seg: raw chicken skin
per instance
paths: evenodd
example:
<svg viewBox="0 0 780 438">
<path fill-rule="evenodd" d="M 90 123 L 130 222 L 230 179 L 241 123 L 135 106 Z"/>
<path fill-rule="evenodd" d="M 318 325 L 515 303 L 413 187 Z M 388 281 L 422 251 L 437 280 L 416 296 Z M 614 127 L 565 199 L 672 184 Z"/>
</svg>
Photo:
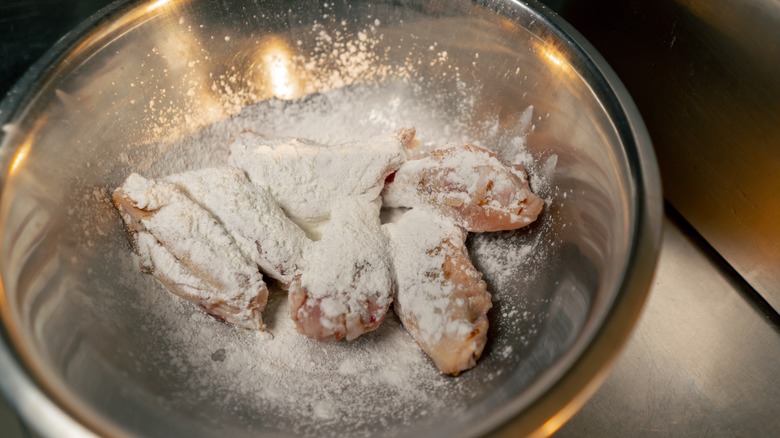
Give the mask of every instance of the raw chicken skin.
<svg viewBox="0 0 780 438">
<path fill-rule="evenodd" d="M 447 374 L 456 375 L 475 366 L 485 346 L 488 327 L 487 311 L 492 307 L 490 294 L 480 272 L 472 265 L 464 244 L 467 233 L 436 213 L 417 208 L 407 212 L 395 223 L 387 224 L 383 226 L 389 237 L 397 289 L 394 308 L 406 330 L 432 360 L 440 371 Z"/>
<path fill-rule="evenodd" d="M 387 239 L 380 227 L 378 202 L 367 203 L 359 199 L 348 199 L 339 202 L 334 208 L 331 220 L 325 229 L 321 240 L 314 242 L 304 252 L 302 275 L 292 283 L 289 293 L 291 315 L 300 333 L 321 341 L 343 339 L 352 340 L 365 333 L 376 329 L 382 322 L 392 302 L 392 288 L 391 267 L 387 252 Z"/>
<path fill-rule="evenodd" d="M 348 143 L 331 146 L 322 145 L 312 141 L 300 139 L 269 140 L 250 132 L 243 133 L 230 146 L 229 163 L 244 170 L 254 184 L 268 189 L 288 216 L 297 221 L 314 222 L 328 218 L 335 202 L 343 199 L 359 197 L 367 202 L 373 202 L 379 195 L 385 178 L 400 166 L 404 158 L 404 150 L 414 139 L 414 129 L 402 129 L 391 135 L 370 141 Z"/>
<path fill-rule="evenodd" d="M 253 184 L 268 190 L 278 202 L 283 211 L 298 224 L 306 228 L 316 240 L 304 250 L 301 275 L 293 281 L 289 290 L 291 314 L 300 333 L 318 340 L 353 339 L 379 327 L 392 303 L 392 283 L 385 237 L 381 231 L 379 218 L 380 194 L 386 177 L 396 171 L 403 161 L 406 148 L 414 142 L 415 129 L 401 129 L 388 136 L 373 140 L 328 146 L 301 139 L 267 140 L 251 132 L 244 132 L 231 146 L 230 163 L 245 170 Z"/>
<path fill-rule="evenodd" d="M 244 257 L 258 265 L 262 273 L 278 281 L 283 288 L 288 288 L 294 277 L 300 275 L 300 265 L 303 249 L 308 242 L 306 235 L 297 225 L 287 218 L 275 200 L 268 191 L 261 187 L 253 185 L 241 169 L 230 167 L 210 168 L 168 176 L 163 181 L 172 183 L 182 190 L 195 202 L 213 215 L 233 238 Z"/>
<path fill-rule="evenodd" d="M 247 329 L 262 330 L 264 326 L 261 313 L 267 304 L 268 290 L 256 265 L 244 257 L 233 239 L 219 222 L 207 211 L 194 202 L 174 184 L 150 180 L 132 173 L 113 195 L 113 199 L 131 235 L 133 245 L 140 258 L 141 269 L 155 276 L 170 292 L 201 307 L 204 311 L 217 318 Z"/>
<path fill-rule="evenodd" d="M 423 206 L 436 210 L 468 231 L 481 232 L 518 229 L 534 222 L 542 209 L 544 202 L 531 192 L 525 172 L 520 165 L 506 166 L 490 151 L 470 145 L 432 151 L 422 158 L 406 161 L 389 180 L 382 193 L 384 205 L 390 207 L 408 207 Z"/>
</svg>

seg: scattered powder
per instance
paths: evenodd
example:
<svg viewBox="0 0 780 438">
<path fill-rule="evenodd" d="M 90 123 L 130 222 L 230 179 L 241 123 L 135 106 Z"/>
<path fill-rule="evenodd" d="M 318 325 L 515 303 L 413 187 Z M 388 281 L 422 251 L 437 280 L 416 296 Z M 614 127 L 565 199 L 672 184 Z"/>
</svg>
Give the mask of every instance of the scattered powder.
<svg viewBox="0 0 780 438">
<path fill-rule="evenodd" d="M 467 234 L 455 224 L 432 211 L 417 207 L 407 212 L 396 222 L 384 226 L 389 236 L 397 283 L 396 305 L 395 309 L 406 329 L 443 372 L 456 375 L 476 365 L 474 357 L 480 355 L 485 344 L 488 323 L 486 315 L 491 306 L 490 295 L 480 275 L 472 265 L 463 245 Z"/>
<path fill-rule="evenodd" d="M 287 214 L 298 221 L 315 222 L 328 218 L 337 200 L 358 196 L 366 202 L 371 202 L 377 198 L 381 190 L 386 176 L 397 169 L 403 158 L 403 143 L 396 135 L 388 135 L 374 141 L 346 143 L 328 146 L 301 139 L 274 140 L 264 139 L 253 133 L 243 133 L 231 144 L 229 162 L 246 171 L 252 182 L 269 190 Z"/>
<path fill-rule="evenodd" d="M 462 390 L 458 382 L 442 376 L 400 326 L 392 314 L 379 329 L 350 342 L 321 343 L 299 335 L 289 315 L 289 305 L 285 293 L 273 290 L 266 313 L 268 334 L 237 330 L 219 322 L 196 310 L 190 314 L 187 329 L 171 323 L 181 318 L 176 317 L 153 328 L 170 343 L 169 354 L 176 362 L 179 373 L 187 376 L 188 385 L 201 388 L 200 401 L 231 397 L 226 406 L 249 406 L 256 411 L 246 413 L 250 420 L 271 415 L 263 422 L 276 428 L 297 434 L 324 436 L 338 436 L 351 435 L 375 422 L 378 428 L 380 419 L 390 419 L 396 424 L 385 424 L 383 428 L 404 427 L 421 420 L 420 406 L 437 413 L 448 407 L 454 410 L 461 408 L 447 402 L 446 394 L 455 394 Z M 180 307 L 177 313 L 187 313 L 186 309 Z"/>
<path fill-rule="evenodd" d="M 517 297 L 516 284 L 526 284 L 536 276 L 550 238 L 549 220 L 532 230 L 474 235 L 467 241 L 473 263 L 484 274 L 495 302 L 489 317 L 496 336 L 490 339 L 483 361 L 495 371 L 481 372 L 479 367 L 454 379 L 441 375 L 391 313 L 379 329 L 350 342 L 321 343 L 297 334 L 285 294 L 272 289 L 265 314 L 266 334 L 241 330 L 218 322 L 173 296 L 140 272 L 128 251 L 116 255 L 120 269 L 106 290 L 120 287 L 129 294 L 108 298 L 105 313 L 121 324 L 124 312 L 133 312 L 144 323 L 135 328 L 153 343 L 127 347 L 135 367 L 134 381 L 150 380 L 168 407 L 232 426 L 285 432 L 311 436 L 373 435 L 377 430 L 403 433 L 405 427 L 433 424 L 442 417 L 458 416 L 474 396 L 484 395 L 501 373 L 495 362 L 517 362 L 533 339 L 543 304 Z M 204 26 L 181 24 L 183 31 L 160 43 L 151 55 L 169 59 L 167 72 L 152 72 L 134 85 L 155 88 L 168 75 L 182 78 L 184 104 L 162 93 L 144 104 L 147 117 L 137 127 L 149 141 L 130 146 L 108 163 L 116 174 L 126 175 L 133 171 L 152 178 L 228 163 L 229 145 L 242 131 L 249 130 L 264 138 L 303 138 L 330 145 L 373 139 L 404 126 L 415 126 L 423 148 L 471 143 L 495 151 L 501 158 L 528 168 L 534 190 L 548 200 L 553 192 L 547 184 L 555 165 L 554 158 L 541 164 L 526 151 L 525 136 L 530 130 L 533 110 L 530 106 L 514 126 L 499 128 L 498 116 L 474 123 L 480 86 L 458 81 L 459 73 L 451 69 L 445 79 L 454 83 L 447 93 L 436 92 L 416 74 L 418 55 L 410 52 L 409 60 L 383 64 L 381 22 L 357 30 L 329 31 L 318 25 L 303 32 L 294 46 L 312 48 L 309 53 L 294 54 L 288 63 L 274 54 L 292 50 L 284 41 L 263 41 L 270 53 L 261 53 L 262 70 L 231 66 L 214 73 L 204 67 L 214 65 L 203 35 L 194 31 Z M 116 240 L 109 242 L 114 250 L 121 238 L 106 189 L 91 190 L 73 205 L 73 218 L 98 206 L 102 215 L 97 223 L 83 224 L 84 234 L 105 232 Z M 271 75 L 275 69 L 290 69 L 292 77 L 305 77 L 305 83 L 283 83 L 264 89 L 252 74 Z M 434 64 L 443 65 L 453 58 L 453 54 L 433 48 Z M 90 246 L 103 241 L 89 234 L 80 244 Z"/>
<path fill-rule="evenodd" d="M 138 367 L 181 383 L 172 393 L 188 394 L 185 398 L 174 396 L 167 402 L 188 410 L 202 404 L 225 411 L 216 418 L 232 418 L 233 423 L 246 428 L 262 423 L 266 428 L 313 436 L 371 435 L 373 430 L 392 431 L 432 423 L 442 416 L 458 415 L 473 392 L 501 376 L 501 372 L 477 373 L 480 367 L 457 378 L 443 376 L 401 326 L 391 311 L 379 329 L 349 342 L 317 342 L 300 335 L 295 328 L 285 294 L 272 292 L 264 318 L 269 332 L 265 334 L 238 330 L 217 322 L 196 309 L 181 304 L 158 286 L 148 284 L 128 257 L 124 271 L 132 285 L 143 292 L 143 300 L 134 305 L 147 314 L 147 330 L 153 331 L 165 348 L 136 362 Z M 265 138 L 303 137 L 318 143 L 337 144 L 376 139 L 403 126 L 415 126 L 422 147 L 429 148 L 470 142 L 480 144 L 473 136 L 474 126 L 437 110 L 437 101 L 457 98 L 459 111 L 466 118 L 473 112 L 474 99 L 446 96 L 419 99 L 425 89 L 414 83 L 392 82 L 339 88 L 298 101 L 269 100 L 244 108 L 239 115 L 216 123 L 176 141 L 154 145 L 140 156 L 131 151 L 119 158 L 130 168 L 151 176 L 162 177 L 176 172 L 228 164 L 229 146 L 241 131 L 250 130 Z M 544 227 L 531 231 L 476 234 L 469 239 L 469 253 L 476 267 L 484 274 L 496 307 L 488 316 L 498 333 L 516 333 L 519 327 L 537 330 L 538 311 L 522 313 L 528 309 L 539 309 L 540 304 L 517 298 L 513 286 L 533 280 L 538 264 L 546 256 L 544 248 L 550 238 Z M 532 185 L 545 183 L 549 177 L 526 151 L 524 141 L 507 137 L 481 145 L 502 155 L 517 157 L 529 170 Z M 483 362 L 493 360 L 516 361 L 534 337 L 530 330 L 519 339 L 499 335 L 489 339 Z M 521 137 L 528 127 L 521 123 L 509 131 Z M 547 170 L 552 171 L 556 163 L 550 162 Z"/>
</svg>

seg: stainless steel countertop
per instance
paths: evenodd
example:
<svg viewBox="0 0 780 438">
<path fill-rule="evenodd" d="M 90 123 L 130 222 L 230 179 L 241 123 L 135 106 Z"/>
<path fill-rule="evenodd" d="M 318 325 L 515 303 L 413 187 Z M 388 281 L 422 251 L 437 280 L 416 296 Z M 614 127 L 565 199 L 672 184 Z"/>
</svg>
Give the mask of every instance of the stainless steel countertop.
<svg viewBox="0 0 780 438">
<path fill-rule="evenodd" d="M 646 124 L 653 142 L 664 186 L 664 197 L 776 311 L 780 311 L 780 233 L 777 218 L 780 213 L 780 193 L 777 189 L 780 170 L 780 37 L 780 3 L 776 0 L 665 0 L 643 1 L 606 0 L 544 0 L 590 41 L 615 71 L 633 98 Z"/>
<path fill-rule="evenodd" d="M 574 418 L 556 434 L 557 438 L 590 436 L 597 437 L 654 436 L 767 437 L 780 435 L 780 328 L 740 293 L 740 281 L 734 280 L 674 222 L 667 219 L 659 262 L 650 297 L 638 326 L 606 382 Z"/>
<path fill-rule="evenodd" d="M 639 324 L 607 381 L 579 413 L 556 434 L 556 438 L 573 437 L 676 436 L 771 437 L 780 433 L 780 329 L 743 294 L 738 280 L 734 280 L 674 221 L 667 219 L 660 258 L 649 300 Z M 0 406 L 0 436 L 14 438 L 27 437 L 7 406 Z"/>
</svg>

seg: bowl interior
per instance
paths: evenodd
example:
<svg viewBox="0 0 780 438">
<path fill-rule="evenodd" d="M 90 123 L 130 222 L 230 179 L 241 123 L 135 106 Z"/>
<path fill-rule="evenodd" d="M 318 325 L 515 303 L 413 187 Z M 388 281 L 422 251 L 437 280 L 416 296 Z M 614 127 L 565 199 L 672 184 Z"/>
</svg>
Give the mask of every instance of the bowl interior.
<svg viewBox="0 0 780 438">
<path fill-rule="evenodd" d="M 43 387 L 67 412 L 101 433 L 206 436 L 225 434 L 388 435 L 422 433 L 432 436 L 471 435 L 489 430 L 531 405 L 570 368 L 603 322 L 620 290 L 629 261 L 636 220 L 636 171 L 623 117 L 598 69 L 546 17 L 524 5 L 507 2 L 428 1 L 320 2 L 178 1 L 128 3 L 83 29 L 83 38 L 63 52 L 12 115 L 3 141 L 4 177 L 0 210 L 4 322 L 14 346 Z M 471 257 L 484 274 L 494 296 L 489 343 L 477 367 L 457 378 L 440 376 L 394 319 L 355 342 L 322 345 L 282 333 L 289 329 L 282 295 L 274 295 L 267 313 L 275 338 L 238 331 L 210 319 L 171 295 L 137 268 L 122 224 L 110 201 L 110 192 L 132 171 L 152 177 L 226 162 L 229 139 L 248 127 L 269 136 L 305 137 L 330 143 L 368 138 L 402 126 L 416 126 L 421 141 L 433 144 L 476 142 L 527 166 L 534 187 L 548 202 L 539 223 L 518 232 L 474 235 L 468 241 Z"/>
</svg>

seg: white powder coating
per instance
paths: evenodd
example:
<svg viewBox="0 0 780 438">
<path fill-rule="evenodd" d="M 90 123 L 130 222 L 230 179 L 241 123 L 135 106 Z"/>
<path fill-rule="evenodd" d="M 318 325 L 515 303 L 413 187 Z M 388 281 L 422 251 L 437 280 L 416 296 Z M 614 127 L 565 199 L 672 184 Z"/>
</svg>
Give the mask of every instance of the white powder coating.
<svg viewBox="0 0 780 438">
<path fill-rule="evenodd" d="M 395 309 L 406 329 L 443 372 L 455 375 L 474 366 L 485 345 L 488 325 L 486 314 L 491 307 L 491 297 L 480 274 L 470 262 L 464 244 L 466 233 L 455 224 L 424 208 L 415 208 L 405 213 L 397 222 L 384 225 L 390 239 L 397 289 Z"/>
<path fill-rule="evenodd" d="M 268 334 L 236 329 L 218 322 L 159 288 L 146 276 L 139 274 L 133 260 L 122 252 L 122 281 L 137 292 L 129 305 L 144 323 L 137 329 L 154 334 L 155 345 L 135 349 L 132 361 L 143 378 L 171 385 L 163 402 L 183 412 L 202 412 L 207 421 L 226 417 L 234 421 L 226 426 L 264 427 L 263 431 L 311 436 L 371 436 L 375 430 L 406 432 L 404 428 L 459 414 L 479 388 L 493 388 L 492 377 L 482 374 L 480 367 L 453 380 L 441 374 L 391 313 L 377 330 L 352 341 L 321 343 L 299 335 L 285 295 L 272 293 L 265 315 Z M 476 111 L 473 95 L 480 92 L 474 88 L 463 88 L 465 95 L 447 96 L 431 94 L 413 83 L 389 82 L 376 85 L 358 85 L 336 89 L 298 101 L 269 100 L 245 108 L 238 116 L 217 123 L 177 141 L 136 150 L 132 148 L 118 157 L 124 176 L 130 169 L 154 176 L 225 164 L 229 145 L 239 131 L 250 129 L 270 138 L 305 137 L 326 145 L 373 138 L 402 126 L 417 126 L 419 139 L 427 147 L 481 140 L 495 152 L 512 146 L 534 176 L 540 175 L 522 140 L 526 126 L 514 127 L 508 139 L 493 143 L 492 128 L 498 122 L 487 120 L 484 129 L 468 123 Z M 475 257 L 493 288 L 494 297 L 504 301 L 499 313 L 491 313 L 491 325 L 504 328 L 510 335 L 529 321 L 522 311 L 535 308 L 517 299 L 517 272 L 523 272 L 522 278 L 531 277 L 536 270 L 529 255 L 538 255 L 548 240 L 522 242 L 512 264 L 492 262 L 517 241 L 482 233 L 475 242 L 486 242 L 470 254 Z M 492 351 L 481 360 L 490 362 L 505 351 L 504 346 L 514 345 L 514 355 L 506 360 L 516 362 L 534 335 L 523 332 L 523 340 L 503 334 L 492 339 Z M 74 207 L 87 210 L 96 206 L 92 193 Z M 106 229 L 116 227 L 114 214 L 109 214 Z M 442 108 L 452 108 L 455 115 L 443 112 Z"/>
<path fill-rule="evenodd" d="M 325 146 L 312 141 L 299 139 L 269 140 L 247 131 L 240 135 L 230 147 L 229 163 L 245 170 L 252 182 L 269 190 L 277 200 L 285 212 L 294 219 L 305 222 L 318 221 L 328 218 L 335 201 L 349 197 L 359 197 L 367 202 L 373 201 L 380 193 L 385 177 L 397 169 L 403 159 L 403 141 L 396 134 L 372 141 L 347 143 L 333 146 Z"/>
<path fill-rule="evenodd" d="M 344 337 L 351 340 L 378 327 L 384 318 L 392 301 L 392 290 L 391 267 L 387 251 L 387 240 L 380 228 L 379 201 L 368 202 L 358 197 L 340 200 L 333 207 L 331 219 L 323 232 L 322 239 L 307 247 L 304 253 L 302 276 L 293 285 L 290 291 L 291 312 L 301 332 L 318 339 L 338 339 Z"/>
<path fill-rule="evenodd" d="M 377 156 L 370 142 L 364 153 L 346 154 L 340 157 L 325 148 L 317 155 L 312 148 L 310 156 L 325 156 L 327 161 L 308 164 L 326 164 L 337 157 L 355 172 L 329 176 L 340 180 L 311 181 L 316 185 L 321 183 L 334 190 L 326 192 L 329 219 L 320 241 L 310 242 L 302 230 L 287 217 L 264 186 L 285 194 L 290 178 L 264 179 L 257 187 L 249 181 L 242 170 L 232 167 L 211 168 L 171 175 L 158 184 L 134 174 L 126 182 L 116 202 L 121 207 L 126 200 L 136 204 L 138 208 L 155 210 L 157 222 L 145 223 L 142 231 L 151 230 L 167 247 L 182 248 L 197 245 L 202 238 L 208 243 L 227 239 L 246 261 L 255 262 L 255 277 L 259 270 L 290 288 L 291 315 L 301 333 L 320 340 L 346 338 L 351 340 L 378 327 L 384 319 L 392 300 L 393 285 L 386 238 L 380 228 L 380 201 L 377 197 L 387 172 L 398 167 L 392 163 L 370 169 L 376 173 L 357 172 L 358 166 L 351 162 L 354 157 L 359 163 L 366 156 Z M 228 275 L 234 271 L 216 261 L 212 269 L 197 255 L 183 250 L 151 270 L 175 293 L 194 299 L 198 294 L 197 290 L 178 291 L 176 281 L 163 281 L 182 271 L 181 267 L 199 263 L 200 275 Z M 260 148 L 260 153 L 245 156 L 243 163 L 251 168 L 255 160 L 265 163 L 280 150 Z M 211 218 L 215 226 L 200 226 L 190 237 L 180 231 L 191 229 L 185 220 L 192 217 Z M 156 213 L 162 204 L 168 207 L 165 211 L 187 210 L 186 218 Z M 201 287 L 199 303 L 210 300 L 212 292 Z M 261 310 L 248 306 L 229 313 L 250 313 Z M 210 313 L 222 316 L 220 312 L 205 306 Z M 360 147 L 354 143 L 346 152 Z M 135 230 L 130 216 L 126 222 Z"/>
<path fill-rule="evenodd" d="M 279 281 L 287 287 L 294 277 L 300 274 L 300 265 L 304 246 L 308 243 L 308 239 L 302 230 L 287 218 L 268 191 L 251 183 L 240 169 L 230 167 L 210 168 L 168 176 L 163 180 L 174 184 L 185 192 L 190 198 L 216 218 L 233 238 L 246 259 L 256 263 L 263 273 Z"/>
<path fill-rule="evenodd" d="M 452 334 L 463 330 L 464 322 L 449 320 L 444 312 L 449 304 L 454 287 L 450 282 L 443 281 L 441 273 L 447 253 L 439 250 L 443 240 L 452 240 L 463 241 L 465 236 L 462 230 L 438 218 L 436 214 L 427 213 L 421 209 L 414 209 L 405 213 L 394 223 L 383 225 L 390 239 L 394 267 L 399 288 L 396 309 L 415 318 L 419 337 L 426 343 L 435 344 L 446 334 Z"/>
<path fill-rule="evenodd" d="M 392 282 L 384 238 L 380 230 L 378 198 L 386 177 L 397 169 L 403 160 L 405 144 L 413 138 L 413 130 L 400 130 L 395 134 L 372 140 L 328 146 L 301 139 L 269 140 L 250 132 L 244 132 L 231 144 L 229 162 L 244 169 L 253 183 L 270 192 L 287 215 L 310 231 L 311 235 L 319 240 L 305 249 L 302 264 L 301 277 L 292 284 L 290 291 L 291 312 L 300 332 L 320 340 L 346 338 L 350 340 L 376 328 L 383 320 L 392 300 Z"/>
<path fill-rule="evenodd" d="M 174 293 L 200 306 L 207 312 L 241 327 L 258 330 L 263 328 L 261 313 L 266 304 L 268 291 L 254 263 L 246 259 L 232 238 L 214 217 L 190 199 L 173 184 L 148 180 L 136 174 L 131 174 L 120 189 L 115 192 L 115 198 L 125 221 L 132 232 L 142 268 L 152 273 Z"/>
<path fill-rule="evenodd" d="M 535 221 L 542 208 L 544 202 L 530 191 L 526 175 L 522 167 L 505 166 L 492 152 L 482 148 L 468 145 L 433 151 L 421 159 L 406 161 L 399 169 L 391 183 L 387 184 L 382 193 L 384 205 L 395 207 L 411 207 L 423 205 L 433 208 L 468 231 L 484 232 L 520 228 Z"/>
<path fill-rule="evenodd" d="M 349 343 L 339 342 L 322 343 L 300 335 L 289 315 L 290 310 L 285 295 L 272 290 L 266 314 L 269 332 L 257 333 L 237 330 L 213 320 L 200 312 L 188 312 L 186 308 L 172 305 L 164 294 L 156 304 L 172 309 L 149 327 L 171 341 L 171 350 L 163 352 L 165 357 L 179 361 L 179 373 L 187 376 L 189 384 L 203 388 L 191 401 L 224 404 L 228 406 L 245 406 L 242 414 L 263 424 L 271 423 L 287 434 L 303 436 L 373 436 L 368 432 L 357 433 L 358 430 L 375 430 L 376 426 L 391 431 L 396 428 L 400 431 L 442 411 L 449 413 L 460 408 L 447 401 L 447 396 L 463 390 L 461 383 L 441 375 L 391 314 L 379 329 Z"/>
</svg>

